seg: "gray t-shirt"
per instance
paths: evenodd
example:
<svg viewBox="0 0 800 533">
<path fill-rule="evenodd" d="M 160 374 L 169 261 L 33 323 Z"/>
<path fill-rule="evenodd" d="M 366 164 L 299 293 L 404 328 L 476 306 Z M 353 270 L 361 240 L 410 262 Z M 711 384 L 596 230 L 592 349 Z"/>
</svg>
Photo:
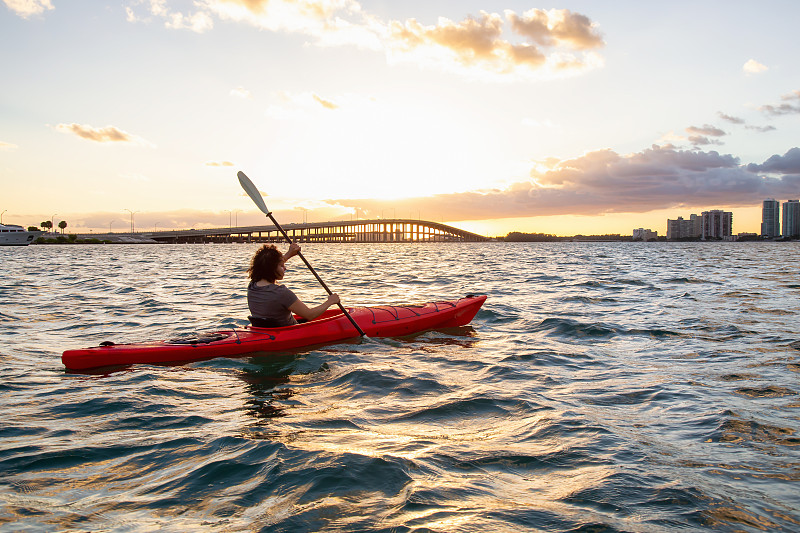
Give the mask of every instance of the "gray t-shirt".
<svg viewBox="0 0 800 533">
<path fill-rule="evenodd" d="M 277 327 L 293 325 L 297 324 L 297 322 L 288 308 L 298 300 L 295 294 L 289 289 L 282 285 L 271 284 L 262 286 L 257 286 L 255 281 L 251 281 L 248 287 L 247 295 L 250 312 L 252 316 L 274 321 Z"/>
</svg>

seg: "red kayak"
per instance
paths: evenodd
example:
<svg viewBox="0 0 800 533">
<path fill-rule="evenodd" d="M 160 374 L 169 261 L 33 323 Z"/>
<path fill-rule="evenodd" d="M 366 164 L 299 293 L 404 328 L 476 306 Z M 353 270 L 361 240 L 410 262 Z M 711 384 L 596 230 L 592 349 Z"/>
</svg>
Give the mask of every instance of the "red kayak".
<svg viewBox="0 0 800 533">
<path fill-rule="evenodd" d="M 101 346 L 64 351 L 61 362 L 69 369 L 79 370 L 105 366 L 151 363 L 185 362 L 220 357 L 235 356 L 257 352 L 273 352 L 335 342 L 359 336 L 354 326 L 339 309 L 327 311 L 315 320 L 293 326 L 276 328 L 259 328 L 251 326 L 217 331 L 189 339 L 137 344 L 116 344 L 104 341 Z M 432 302 L 420 305 L 362 307 L 347 309 L 351 316 L 368 337 L 393 337 L 414 334 L 430 329 L 463 326 L 472 320 L 486 299 L 485 295 L 471 295 L 457 300 Z"/>
</svg>

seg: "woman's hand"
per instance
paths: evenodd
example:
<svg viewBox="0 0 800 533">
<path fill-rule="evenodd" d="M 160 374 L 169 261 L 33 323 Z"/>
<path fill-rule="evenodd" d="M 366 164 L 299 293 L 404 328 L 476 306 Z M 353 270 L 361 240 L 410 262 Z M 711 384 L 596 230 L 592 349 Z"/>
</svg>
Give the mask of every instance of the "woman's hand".
<svg viewBox="0 0 800 533">
<path fill-rule="evenodd" d="M 298 299 L 293 304 L 289 306 L 289 310 L 293 313 L 302 317 L 308 320 L 312 320 L 318 317 L 331 306 L 340 303 L 340 297 L 335 293 L 328 296 L 327 300 L 324 303 L 310 309 L 308 306 Z"/>
<path fill-rule="evenodd" d="M 288 251 L 284 254 L 284 261 L 300 253 L 301 249 L 300 245 L 295 242 L 292 242 L 289 247 Z"/>
</svg>

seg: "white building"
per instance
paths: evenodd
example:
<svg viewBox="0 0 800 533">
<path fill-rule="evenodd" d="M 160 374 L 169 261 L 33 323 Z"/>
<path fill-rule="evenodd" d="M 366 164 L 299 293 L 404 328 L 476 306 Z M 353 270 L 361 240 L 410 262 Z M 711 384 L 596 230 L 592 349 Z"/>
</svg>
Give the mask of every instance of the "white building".
<svg viewBox="0 0 800 533">
<path fill-rule="evenodd" d="M 783 232 L 782 234 L 784 238 L 800 238 L 800 200 L 789 200 L 782 205 L 783 211 L 782 221 L 783 227 Z"/>
<path fill-rule="evenodd" d="M 702 217 L 692 213 L 689 220 L 682 219 L 684 217 L 679 217 L 675 220 L 667 219 L 667 240 L 675 240 L 685 238 L 698 238 L 702 236 Z"/>
<path fill-rule="evenodd" d="M 632 239 L 635 240 L 649 241 L 650 240 L 657 240 L 657 233 L 649 229 L 639 228 L 633 230 Z"/>
</svg>

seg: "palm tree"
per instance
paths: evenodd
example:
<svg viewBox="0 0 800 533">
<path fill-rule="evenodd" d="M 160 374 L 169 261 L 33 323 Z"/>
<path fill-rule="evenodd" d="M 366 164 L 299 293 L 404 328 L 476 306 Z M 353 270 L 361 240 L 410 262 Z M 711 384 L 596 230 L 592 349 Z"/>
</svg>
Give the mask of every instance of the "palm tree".
<svg viewBox="0 0 800 533">
<path fill-rule="evenodd" d="M 48 220 L 41 222 L 40 225 L 43 229 L 47 230 L 51 228 L 52 228 L 52 221 Z"/>
<path fill-rule="evenodd" d="M 67 226 L 67 222 L 62 220 L 62 221 L 59 222 L 58 226 L 61 230 L 62 236 L 64 232 L 64 230 Z"/>
</svg>

